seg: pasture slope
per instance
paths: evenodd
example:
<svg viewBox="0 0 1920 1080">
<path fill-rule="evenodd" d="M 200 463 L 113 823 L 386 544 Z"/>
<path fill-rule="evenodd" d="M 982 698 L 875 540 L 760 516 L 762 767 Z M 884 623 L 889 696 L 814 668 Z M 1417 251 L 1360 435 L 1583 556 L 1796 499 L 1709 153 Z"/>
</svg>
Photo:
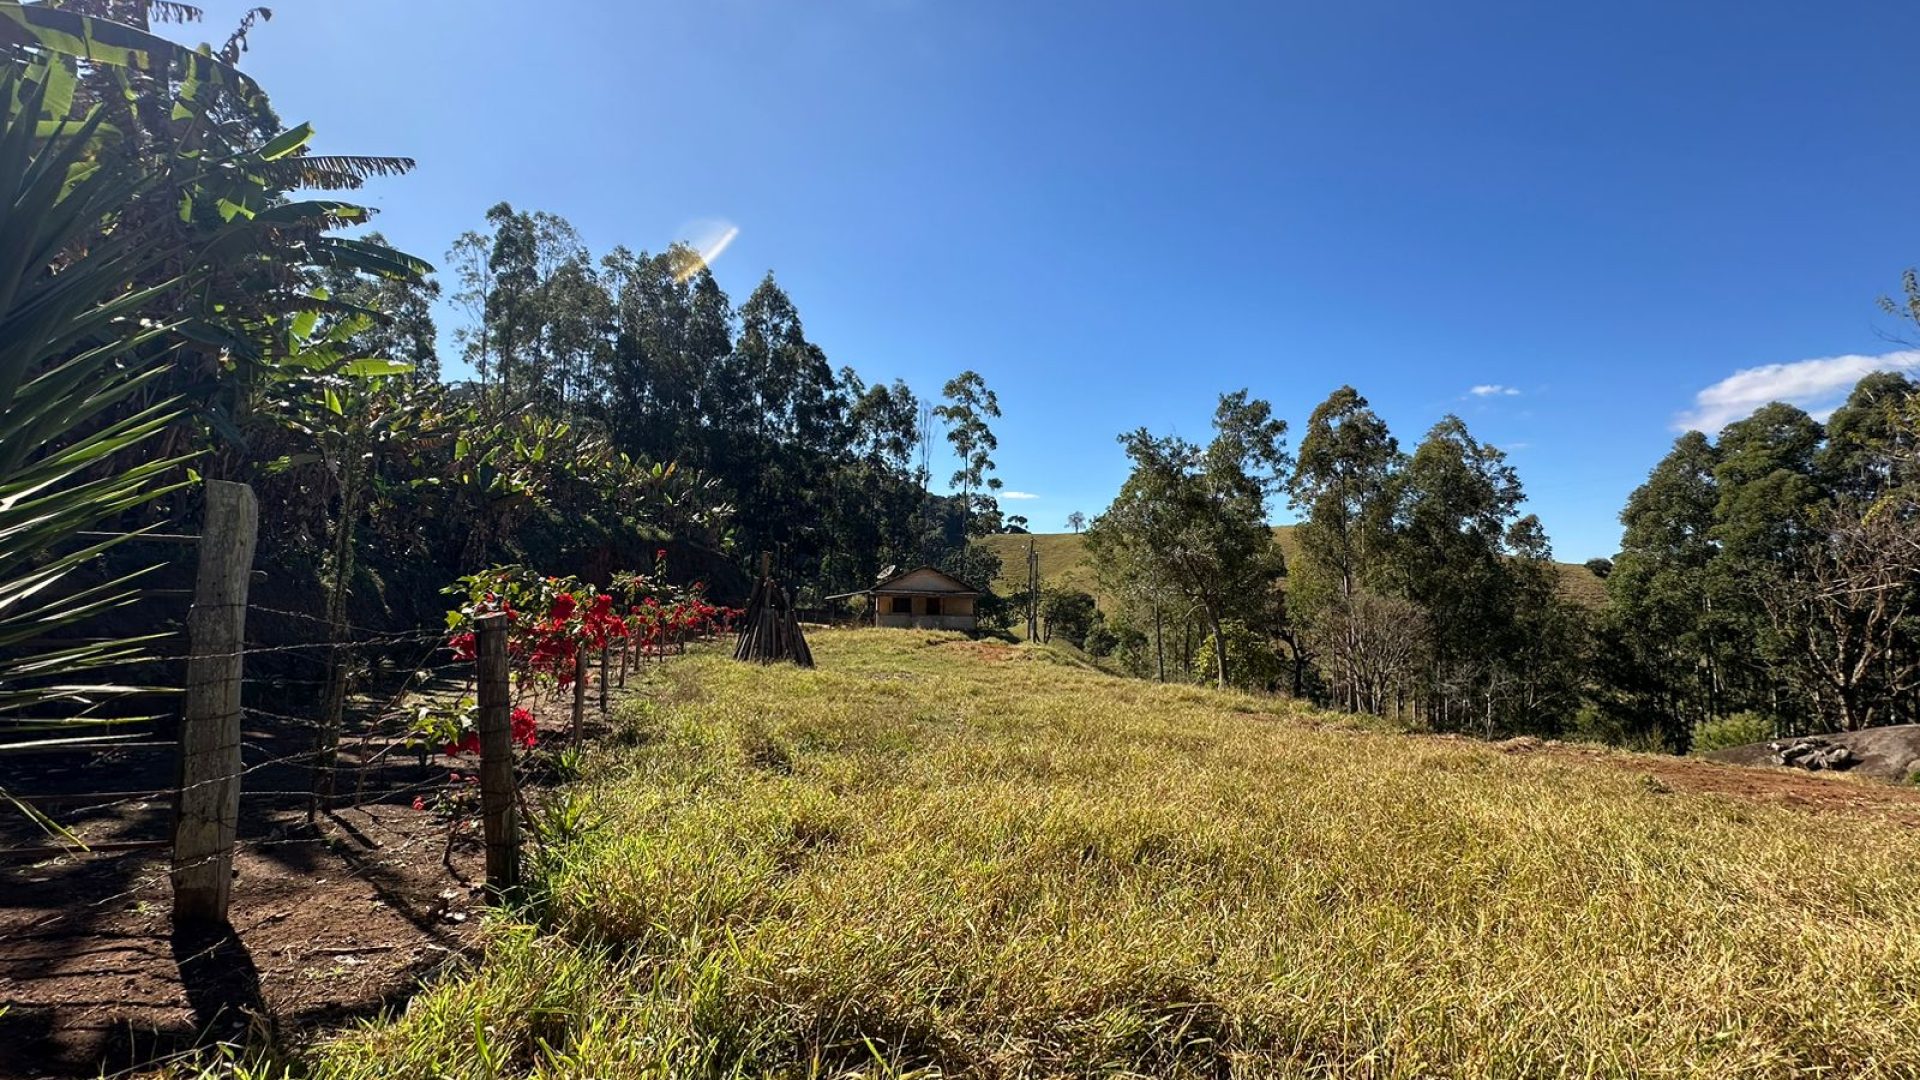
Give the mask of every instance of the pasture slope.
<svg viewBox="0 0 1920 1080">
<path fill-rule="evenodd" d="M 1040 558 L 1040 571 L 1044 582 L 1083 590 L 1095 596 L 1103 610 L 1108 609 L 1108 602 L 1086 553 L 1083 534 L 1069 533 L 1031 534 Z M 998 534 L 977 541 L 1002 558 L 1003 570 L 999 579 L 989 584 L 996 592 L 1009 593 L 1025 586 L 1025 555 L 1029 534 Z M 1605 604 L 1604 582 L 1583 564 L 1558 563 L 1562 595 L 1591 609 Z M 1291 526 L 1276 526 L 1274 532 L 1284 554 L 1291 561 L 1296 555 Z"/>
<path fill-rule="evenodd" d="M 577 820 L 560 823 L 527 920 L 495 924 L 483 963 L 417 996 L 403 1016 L 338 1036 L 307 1063 L 318 1077 L 563 1076 L 1912 1077 L 1920 1071 L 1920 793 L 1908 789 L 1521 741 L 1506 745 L 1370 731 L 1275 700 L 1109 677 L 1052 650 L 907 631 L 819 632 L 816 670 L 744 666 L 711 652 L 656 668 L 573 789 Z"/>
</svg>

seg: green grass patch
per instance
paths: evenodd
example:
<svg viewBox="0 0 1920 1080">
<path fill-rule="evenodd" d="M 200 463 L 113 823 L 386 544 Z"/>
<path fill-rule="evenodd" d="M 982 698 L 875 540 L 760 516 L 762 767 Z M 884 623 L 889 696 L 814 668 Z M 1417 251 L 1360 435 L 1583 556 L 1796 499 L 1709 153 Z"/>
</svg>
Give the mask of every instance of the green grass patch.
<svg viewBox="0 0 1920 1080">
<path fill-rule="evenodd" d="M 668 666 L 625 714 L 627 732 L 594 752 L 576 792 L 592 819 L 549 865 L 537 924 L 497 927 L 483 964 L 418 996 L 403 1016 L 348 1032 L 317 1051 L 316 1076 L 1050 1076 L 1546 1077 L 1915 1076 L 1920 1068 L 1920 837 L 1895 825 L 1670 791 L 1611 764 L 1341 728 L 1266 699 L 1112 677 L 1034 650 L 920 632 L 859 630 L 816 634 L 817 670 L 753 667 L 708 654 Z"/>
</svg>

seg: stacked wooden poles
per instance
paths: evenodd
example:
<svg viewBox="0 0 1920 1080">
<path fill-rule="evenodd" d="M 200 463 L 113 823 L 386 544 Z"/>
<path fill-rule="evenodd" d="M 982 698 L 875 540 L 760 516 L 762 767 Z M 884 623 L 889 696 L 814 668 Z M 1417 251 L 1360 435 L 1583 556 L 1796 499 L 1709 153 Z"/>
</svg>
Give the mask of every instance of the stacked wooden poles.
<svg viewBox="0 0 1920 1080">
<path fill-rule="evenodd" d="M 754 586 L 734 653 L 735 659 L 766 664 L 789 659 L 799 666 L 811 668 L 814 663 L 793 607 L 786 592 L 768 573 Z"/>
</svg>

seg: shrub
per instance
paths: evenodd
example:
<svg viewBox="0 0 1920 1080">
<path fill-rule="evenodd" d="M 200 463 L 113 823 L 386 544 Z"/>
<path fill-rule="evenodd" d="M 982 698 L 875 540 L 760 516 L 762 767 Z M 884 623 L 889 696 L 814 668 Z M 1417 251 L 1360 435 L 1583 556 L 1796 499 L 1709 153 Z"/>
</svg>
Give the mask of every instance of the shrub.
<svg viewBox="0 0 1920 1080">
<path fill-rule="evenodd" d="M 1084 644 L 1085 652 L 1095 657 L 1104 657 L 1113 653 L 1120 643 L 1119 636 L 1102 622 L 1097 622 L 1087 634 Z"/>
<path fill-rule="evenodd" d="M 1772 720 L 1755 712 L 1742 712 L 1727 717 L 1712 719 L 1698 725 L 1694 734 L 1692 752 L 1696 754 L 1766 741 L 1776 736 L 1776 726 Z"/>
</svg>

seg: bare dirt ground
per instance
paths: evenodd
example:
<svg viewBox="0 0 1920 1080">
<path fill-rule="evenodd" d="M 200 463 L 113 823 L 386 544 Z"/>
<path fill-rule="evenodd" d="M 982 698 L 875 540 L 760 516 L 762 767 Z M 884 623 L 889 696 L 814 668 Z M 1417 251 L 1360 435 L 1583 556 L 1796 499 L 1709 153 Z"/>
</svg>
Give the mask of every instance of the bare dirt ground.
<svg viewBox="0 0 1920 1080">
<path fill-rule="evenodd" d="M 1599 747 L 1518 739 L 1494 745 L 1512 752 L 1536 752 L 1605 766 L 1645 775 L 1671 790 L 1714 794 L 1749 801 L 1823 812 L 1839 811 L 1873 814 L 1909 827 L 1920 827 L 1920 788 L 1837 773 L 1816 773 L 1787 768 L 1732 764 L 1711 760 L 1624 753 Z"/>
<path fill-rule="evenodd" d="M 467 884 L 479 872 L 476 854 L 457 850 L 452 873 L 441 865 L 445 826 L 408 805 L 374 805 L 340 810 L 310 832 L 300 811 L 255 817 L 248 832 L 257 838 L 315 838 L 319 842 L 249 843 L 237 855 L 230 933 L 195 936 L 170 933 L 166 862 L 149 856 L 81 856 L 4 873 L 8 903 L 0 915 L 0 1076 L 86 1076 L 139 1066 L 204 1042 L 235 1038 L 256 1022 L 290 1033 L 378 1011 L 471 947 L 480 899 Z"/>
<path fill-rule="evenodd" d="M 0 1077 L 99 1076 L 155 1063 L 169 1056 L 265 1025 L 284 1039 L 398 1006 L 421 982 L 473 953 L 484 899 L 476 884 L 484 875 L 478 841 L 464 834 L 449 852 L 447 820 L 412 801 L 462 784 L 476 766 L 436 755 L 423 759 L 392 738 L 344 740 L 340 808 L 307 824 L 305 767 L 271 764 L 311 736 L 303 728 L 249 725 L 246 762 L 264 765 L 246 776 L 229 930 L 196 936 L 171 933 L 167 852 L 92 853 L 0 861 Z M 171 754 L 128 751 L 118 761 L 35 759 L 31 777 L 0 777 L 0 787 L 27 795 L 96 790 L 105 782 L 120 791 L 167 786 Z M 96 807 L 68 807 L 54 817 L 93 845 L 164 838 L 170 826 L 171 802 L 163 796 Z M 47 835 L 16 814 L 0 826 L 0 849 L 49 843 Z M 565 728 L 564 706 L 536 705 L 543 732 Z"/>
</svg>

